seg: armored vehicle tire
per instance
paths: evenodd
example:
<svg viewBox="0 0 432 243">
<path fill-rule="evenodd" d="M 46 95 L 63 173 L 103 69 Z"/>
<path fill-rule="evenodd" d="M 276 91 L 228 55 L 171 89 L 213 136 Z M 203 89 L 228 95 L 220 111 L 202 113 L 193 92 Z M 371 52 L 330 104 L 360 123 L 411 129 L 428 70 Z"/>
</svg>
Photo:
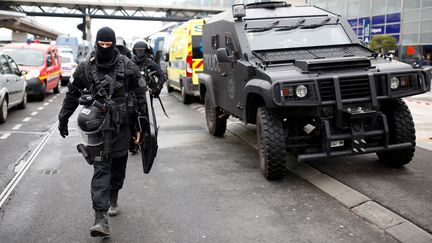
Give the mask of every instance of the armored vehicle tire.
<svg viewBox="0 0 432 243">
<path fill-rule="evenodd" d="M 208 91 L 205 96 L 205 113 L 207 126 L 210 134 L 214 136 L 220 137 L 223 136 L 226 130 L 227 122 L 227 118 L 229 117 L 219 117 L 221 116 L 223 112 L 218 108 L 216 108 L 211 105 L 209 96 Z"/>
<path fill-rule="evenodd" d="M 269 110 L 263 106 L 258 108 L 256 118 L 256 123 L 257 143 L 259 155 L 261 171 L 267 180 L 274 180 L 282 178 L 286 169 L 286 152 L 283 126 L 282 121 Z"/>
<path fill-rule="evenodd" d="M 181 95 L 183 104 L 190 104 L 191 102 L 192 97 L 188 94 L 187 94 L 183 85 L 181 85 Z"/>
<path fill-rule="evenodd" d="M 405 102 L 400 99 L 396 99 L 388 102 L 383 105 L 382 109 L 385 113 L 387 117 L 389 128 L 389 143 L 402 143 L 409 142 L 414 145 L 412 148 L 405 149 L 401 149 L 394 151 L 376 152 L 380 162 L 393 167 L 399 167 L 408 164 L 412 159 L 414 155 L 415 150 L 415 129 L 413 119 L 409 109 L 405 103 Z"/>
</svg>

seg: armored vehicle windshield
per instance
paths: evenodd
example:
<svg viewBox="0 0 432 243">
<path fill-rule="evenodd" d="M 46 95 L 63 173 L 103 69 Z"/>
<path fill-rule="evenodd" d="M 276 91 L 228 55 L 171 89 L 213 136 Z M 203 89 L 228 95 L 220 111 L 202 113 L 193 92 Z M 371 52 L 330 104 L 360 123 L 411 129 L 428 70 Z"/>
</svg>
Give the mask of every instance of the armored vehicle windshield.
<svg viewBox="0 0 432 243">
<path fill-rule="evenodd" d="M 275 26 L 271 28 L 259 28 L 247 29 L 246 34 L 252 50 L 261 50 L 289 48 L 325 46 L 333 45 L 350 44 L 352 43 L 341 25 L 307 25 L 296 27 L 295 25 L 291 26 Z"/>
</svg>

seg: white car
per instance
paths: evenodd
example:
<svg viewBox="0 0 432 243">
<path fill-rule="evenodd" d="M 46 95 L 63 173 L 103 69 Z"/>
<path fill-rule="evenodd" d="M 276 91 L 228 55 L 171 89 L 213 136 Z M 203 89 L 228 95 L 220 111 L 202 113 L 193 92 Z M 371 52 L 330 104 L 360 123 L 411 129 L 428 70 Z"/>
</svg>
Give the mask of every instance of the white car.
<svg viewBox="0 0 432 243">
<path fill-rule="evenodd" d="M 17 65 L 10 56 L 7 55 L 0 51 L 0 124 L 5 122 L 7 118 L 9 109 L 17 105 L 19 109 L 25 109 L 27 102 L 27 94 L 26 90 L 27 86 L 26 82 L 23 76 L 27 73 L 24 71 L 20 71 Z"/>
<path fill-rule="evenodd" d="M 77 64 L 78 63 L 74 62 L 73 57 L 72 55 L 61 55 L 60 58 L 62 73 L 62 78 L 61 82 L 62 86 L 64 86 L 68 84 L 70 78 L 74 72 L 77 66 Z"/>
<path fill-rule="evenodd" d="M 73 52 L 72 48 L 63 46 L 60 46 L 58 47 L 59 55 L 62 56 L 72 55 L 72 57 L 74 56 L 74 52 Z"/>
</svg>

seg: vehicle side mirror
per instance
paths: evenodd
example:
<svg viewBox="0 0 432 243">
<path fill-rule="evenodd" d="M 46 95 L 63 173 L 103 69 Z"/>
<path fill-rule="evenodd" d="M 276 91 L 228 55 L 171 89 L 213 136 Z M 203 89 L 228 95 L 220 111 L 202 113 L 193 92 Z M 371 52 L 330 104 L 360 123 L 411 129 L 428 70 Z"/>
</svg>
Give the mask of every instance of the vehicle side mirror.
<svg viewBox="0 0 432 243">
<path fill-rule="evenodd" d="M 20 73 L 21 76 L 23 76 L 27 74 L 28 72 L 25 70 L 21 70 Z"/>
<path fill-rule="evenodd" d="M 232 63 L 233 61 L 233 56 L 228 56 L 228 52 L 226 48 L 219 48 L 216 53 L 217 59 L 219 63 L 229 62 Z"/>
</svg>

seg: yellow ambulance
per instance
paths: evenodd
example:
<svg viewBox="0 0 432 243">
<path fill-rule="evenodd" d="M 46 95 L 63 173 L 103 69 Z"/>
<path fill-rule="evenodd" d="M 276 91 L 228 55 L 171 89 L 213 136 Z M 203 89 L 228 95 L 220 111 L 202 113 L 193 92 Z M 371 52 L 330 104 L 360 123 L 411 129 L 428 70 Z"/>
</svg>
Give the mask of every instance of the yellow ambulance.
<svg viewBox="0 0 432 243">
<path fill-rule="evenodd" d="M 181 92 L 183 103 L 186 104 L 190 103 L 194 96 L 199 96 L 199 84 L 197 76 L 198 73 L 203 71 L 203 54 L 202 31 L 205 20 L 203 19 L 193 19 L 173 29 L 171 35 L 169 53 L 168 59 L 169 61 L 167 69 L 167 81 L 168 93 L 177 90 Z"/>
</svg>

